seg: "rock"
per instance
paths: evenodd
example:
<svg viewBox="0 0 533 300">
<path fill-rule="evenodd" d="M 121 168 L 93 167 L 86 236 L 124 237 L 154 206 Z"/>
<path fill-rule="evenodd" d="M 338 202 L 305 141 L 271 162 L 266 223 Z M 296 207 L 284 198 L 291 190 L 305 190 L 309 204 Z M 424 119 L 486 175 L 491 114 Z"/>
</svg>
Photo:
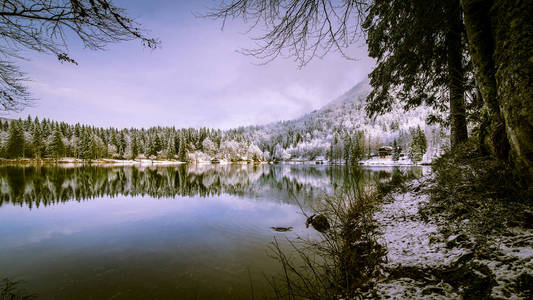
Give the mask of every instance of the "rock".
<svg viewBox="0 0 533 300">
<path fill-rule="evenodd" d="M 306 219 L 306 227 L 310 227 L 308 226 L 310 225 L 316 230 L 322 233 L 326 232 L 330 227 L 327 217 L 321 214 L 314 214 Z"/>
<path fill-rule="evenodd" d="M 452 248 L 456 247 L 461 243 L 467 240 L 467 236 L 464 234 L 461 234 L 457 235 L 453 235 L 449 236 L 446 243 L 446 247 L 448 248 Z"/>
<path fill-rule="evenodd" d="M 292 227 L 272 227 L 270 228 L 274 230 L 274 231 L 281 232 L 287 232 L 292 230 L 294 228 Z"/>
</svg>

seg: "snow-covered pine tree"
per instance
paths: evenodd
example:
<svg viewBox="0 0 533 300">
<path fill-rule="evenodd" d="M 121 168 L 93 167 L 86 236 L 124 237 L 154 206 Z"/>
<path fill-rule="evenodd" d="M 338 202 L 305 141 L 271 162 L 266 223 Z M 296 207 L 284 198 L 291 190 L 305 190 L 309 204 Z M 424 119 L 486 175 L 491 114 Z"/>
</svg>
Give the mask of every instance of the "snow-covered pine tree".
<svg viewBox="0 0 533 300">
<path fill-rule="evenodd" d="M 138 157 L 139 153 L 139 147 L 136 134 L 132 133 L 130 141 L 131 141 L 131 159 L 135 159 Z"/>
<path fill-rule="evenodd" d="M 188 161 L 188 157 L 185 140 L 184 136 L 180 134 L 180 138 L 178 154 L 178 160 L 183 162 L 187 162 Z"/>
</svg>

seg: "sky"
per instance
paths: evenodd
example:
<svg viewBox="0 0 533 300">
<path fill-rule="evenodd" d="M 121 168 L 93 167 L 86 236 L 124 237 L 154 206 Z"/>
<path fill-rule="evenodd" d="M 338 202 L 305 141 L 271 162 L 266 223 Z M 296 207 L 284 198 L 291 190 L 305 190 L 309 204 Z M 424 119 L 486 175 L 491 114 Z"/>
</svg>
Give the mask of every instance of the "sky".
<svg viewBox="0 0 533 300">
<path fill-rule="evenodd" d="M 254 46 L 252 38 L 261 32 L 246 33 L 248 26 L 240 20 L 231 21 L 221 30 L 222 21 L 196 17 L 218 2 L 214 0 L 192 1 L 151 0 L 117 0 L 116 4 L 122 7 L 155 37 L 161 40 L 161 47 L 153 51 L 142 47 L 138 41 L 124 42 L 108 46 L 104 52 L 85 49 L 78 40 L 69 45 L 69 53 L 80 65 L 61 63 L 52 55 L 30 53 L 27 61 L 17 61 L 31 80 L 28 86 L 36 99 L 31 106 L 18 113 L 4 113 L 3 117 L 16 118 L 29 116 L 89 125 L 120 128 L 161 126 L 192 127 L 205 127 L 227 129 L 241 126 L 265 124 L 276 121 L 293 119 L 321 107 L 342 94 L 367 76 L 373 65 L 363 45 L 353 45 L 347 53 L 357 61 L 344 59 L 338 52 L 332 52 L 322 59 L 316 59 L 301 69 L 292 58 L 279 58 L 266 65 L 258 65 L 259 61 L 255 58 L 237 53 L 240 49 Z"/>
</svg>

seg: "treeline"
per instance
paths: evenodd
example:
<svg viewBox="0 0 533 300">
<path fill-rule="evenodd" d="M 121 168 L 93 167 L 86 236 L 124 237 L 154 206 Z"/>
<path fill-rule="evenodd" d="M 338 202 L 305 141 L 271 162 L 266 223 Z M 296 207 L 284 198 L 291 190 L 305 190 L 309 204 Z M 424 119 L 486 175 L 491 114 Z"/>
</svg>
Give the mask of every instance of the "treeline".
<svg viewBox="0 0 533 300">
<path fill-rule="evenodd" d="M 127 159 L 147 158 L 154 159 L 174 159 L 185 162 L 193 160 L 209 160 L 214 158 L 232 161 L 243 160 L 264 160 L 264 155 L 259 148 L 241 136 L 212 129 L 202 128 L 177 129 L 173 127 L 153 127 L 149 129 L 129 129 L 101 128 L 77 124 L 73 125 L 62 122 L 56 122 L 45 119 L 41 121 L 37 118 L 33 119 L 29 116 L 26 120 L 0 120 L 0 157 L 13 159 L 24 158 L 40 159 L 45 158 L 56 159 L 67 157 L 90 160 L 104 158 Z"/>
<path fill-rule="evenodd" d="M 361 130 L 351 130 L 339 128 L 333 132 L 332 139 L 321 137 L 322 129 L 315 129 L 313 133 L 296 130 L 289 130 L 287 135 L 278 135 L 269 139 L 262 139 L 259 131 L 252 137 L 238 130 L 223 131 L 205 128 L 177 129 L 173 127 L 154 127 L 147 129 L 129 129 L 101 128 L 77 124 L 73 125 L 62 122 L 56 122 L 46 119 L 41 121 L 37 118 L 33 119 L 29 117 L 24 120 L 0 120 L 0 157 L 11 159 L 52 159 L 73 158 L 87 160 L 108 159 L 163 159 L 187 162 L 220 160 L 233 161 L 284 161 L 293 159 L 326 160 L 335 164 L 356 164 L 360 161 L 377 155 L 377 150 L 382 144 Z M 412 161 L 419 161 L 427 150 L 426 133 L 419 127 L 406 130 L 397 130 L 394 147 L 407 150 Z"/>
</svg>

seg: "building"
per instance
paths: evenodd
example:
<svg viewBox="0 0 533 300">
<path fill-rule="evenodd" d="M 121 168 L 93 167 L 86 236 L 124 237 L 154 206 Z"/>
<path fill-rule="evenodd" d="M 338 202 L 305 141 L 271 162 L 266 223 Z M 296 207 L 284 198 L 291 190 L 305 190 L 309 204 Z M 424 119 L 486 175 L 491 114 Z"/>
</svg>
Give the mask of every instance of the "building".
<svg viewBox="0 0 533 300">
<path fill-rule="evenodd" d="M 387 156 L 391 156 L 393 151 L 393 148 L 389 146 L 381 146 L 378 151 L 380 158 L 386 158 Z"/>
</svg>

